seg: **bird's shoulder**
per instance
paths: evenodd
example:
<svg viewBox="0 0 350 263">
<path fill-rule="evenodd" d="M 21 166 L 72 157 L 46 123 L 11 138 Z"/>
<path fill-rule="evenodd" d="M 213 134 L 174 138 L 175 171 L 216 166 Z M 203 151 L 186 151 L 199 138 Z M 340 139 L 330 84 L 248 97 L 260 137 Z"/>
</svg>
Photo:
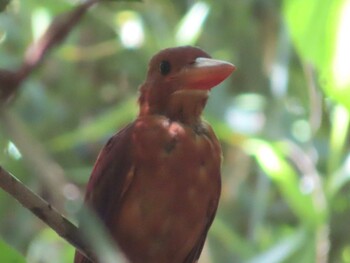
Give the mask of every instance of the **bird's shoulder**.
<svg viewBox="0 0 350 263">
<path fill-rule="evenodd" d="M 139 141 L 136 142 L 135 139 L 141 140 L 146 139 L 151 142 L 155 140 L 161 141 L 165 137 L 172 137 L 176 136 L 180 139 L 184 137 L 191 136 L 205 136 L 211 139 L 216 140 L 215 134 L 210 124 L 203 120 L 199 118 L 198 122 L 192 124 L 184 123 L 183 122 L 171 119 L 163 115 L 145 115 L 137 118 L 134 124 L 133 131 L 133 139 L 134 143 L 139 143 Z"/>
<path fill-rule="evenodd" d="M 130 146 L 132 136 L 132 132 L 134 124 L 132 122 L 110 138 L 100 152 L 96 161 L 89 180 L 85 196 L 85 200 L 97 213 L 102 219 L 106 218 L 109 210 L 110 200 L 117 200 L 121 197 L 115 196 L 110 196 L 111 193 L 119 195 L 123 190 L 123 186 L 126 178 L 132 166 L 132 152 Z M 113 186 L 113 190 L 109 189 Z"/>
</svg>

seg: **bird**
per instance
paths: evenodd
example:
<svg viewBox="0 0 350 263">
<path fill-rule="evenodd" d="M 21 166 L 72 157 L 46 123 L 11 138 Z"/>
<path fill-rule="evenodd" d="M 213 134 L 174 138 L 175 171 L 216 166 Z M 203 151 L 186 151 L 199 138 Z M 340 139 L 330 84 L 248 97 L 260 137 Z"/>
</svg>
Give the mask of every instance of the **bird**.
<svg viewBox="0 0 350 263">
<path fill-rule="evenodd" d="M 97 158 L 86 189 L 85 202 L 97 215 L 130 263 L 191 263 L 198 262 L 207 234 L 216 214 L 221 190 L 221 171 L 222 153 L 220 143 L 210 125 L 201 116 L 208 99 L 211 89 L 226 79 L 237 68 L 232 64 L 225 61 L 213 59 L 210 55 L 198 47 L 190 46 L 182 46 L 163 49 L 151 58 L 145 82 L 139 87 L 139 114 L 133 122 L 127 125 L 109 139 Z M 87 263 L 91 262 L 77 251 L 74 263 Z"/>
</svg>

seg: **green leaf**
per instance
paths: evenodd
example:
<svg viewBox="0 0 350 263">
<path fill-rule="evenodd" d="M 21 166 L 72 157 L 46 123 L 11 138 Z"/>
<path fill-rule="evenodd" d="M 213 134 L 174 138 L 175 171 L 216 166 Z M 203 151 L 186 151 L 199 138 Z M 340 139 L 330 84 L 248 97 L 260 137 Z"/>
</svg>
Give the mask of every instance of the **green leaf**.
<svg viewBox="0 0 350 263">
<path fill-rule="evenodd" d="M 312 227 L 316 227 L 325 220 L 325 212 L 323 207 L 319 207 L 317 203 L 314 199 L 312 193 L 306 193 L 301 190 L 299 176 L 292 165 L 288 162 L 279 149 L 274 145 L 266 141 L 257 139 L 251 139 L 247 141 L 246 150 L 254 156 L 261 168 L 277 186 L 288 204 L 301 221 Z"/>
<path fill-rule="evenodd" d="M 199 37 L 207 17 L 210 11 L 210 7 L 206 3 L 202 2 L 196 2 L 186 14 L 179 23 L 178 28 L 176 34 L 176 41 L 178 45 L 194 45 Z"/>
<path fill-rule="evenodd" d="M 9 246 L 1 239 L 0 240 L 0 262 L 15 263 L 25 263 L 25 260 L 23 256 L 19 254 L 16 250 Z"/>
<path fill-rule="evenodd" d="M 344 155 L 344 148 L 346 144 L 347 137 L 349 129 L 350 119 L 350 115 L 347 109 L 339 105 L 334 108 L 332 114 L 332 126 L 330 140 L 330 151 L 331 153 L 328 159 L 329 163 L 328 164 L 328 174 L 331 176 L 335 171 L 341 165 L 342 159 Z"/>
<path fill-rule="evenodd" d="M 343 0 L 310 0 L 306 1 L 302 0 L 284 0 L 284 15 L 290 32 L 297 51 L 302 59 L 306 63 L 310 63 L 318 70 L 322 87 L 328 96 L 334 100 L 345 105 L 350 109 L 350 55 L 348 51 L 348 47 L 350 42 L 350 36 L 347 31 L 350 25 L 350 5 L 349 1 Z"/>
<path fill-rule="evenodd" d="M 333 18 L 330 11 L 334 8 L 334 3 L 340 1 L 326 0 L 321 1 L 317 0 L 310 0 L 306 1 L 302 0 L 284 0 L 284 14 L 293 40 L 299 54 L 305 61 L 315 63 L 316 66 L 320 68 L 325 65 L 330 61 L 332 54 L 332 49 L 331 47 L 334 36 L 334 29 L 330 24 L 329 19 Z"/>
<path fill-rule="evenodd" d="M 333 110 L 332 115 L 332 121 L 330 141 L 330 153 L 328 160 L 328 168 L 327 172 L 328 174 L 326 186 L 327 186 L 328 193 L 332 197 L 337 194 L 337 193 L 345 184 L 349 182 L 350 178 L 349 173 L 349 158 L 343 160 L 345 152 L 346 141 L 348 137 L 350 122 L 350 115 L 346 108 L 338 104 Z M 344 164 L 341 163 L 344 161 Z"/>
</svg>

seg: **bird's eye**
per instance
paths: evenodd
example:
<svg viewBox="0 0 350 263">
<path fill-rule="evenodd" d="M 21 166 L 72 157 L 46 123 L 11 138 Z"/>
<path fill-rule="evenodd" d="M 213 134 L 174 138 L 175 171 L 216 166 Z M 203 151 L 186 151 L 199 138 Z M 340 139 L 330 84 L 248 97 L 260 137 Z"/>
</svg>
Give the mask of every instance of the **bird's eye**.
<svg viewBox="0 0 350 263">
<path fill-rule="evenodd" d="M 171 66 L 169 61 L 163 60 L 165 61 L 161 61 L 159 68 L 160 69 L 160 73 L 163 75 L 168 75 L 166 74 L 170 73 L 171 69 Z"/>
</svg>

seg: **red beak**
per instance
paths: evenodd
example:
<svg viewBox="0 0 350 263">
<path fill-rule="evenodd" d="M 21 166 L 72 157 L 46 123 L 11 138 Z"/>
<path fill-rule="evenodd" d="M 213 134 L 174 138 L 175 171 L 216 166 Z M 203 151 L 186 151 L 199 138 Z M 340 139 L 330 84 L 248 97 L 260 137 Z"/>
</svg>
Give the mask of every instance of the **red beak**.
<svg viewBox="0 0 350 263">
<path fill-rule="evenodd" d="M 183 81 L 184 89 L 188 89 L 209 90 L 220 83 L 228 77 L 236 68 L 233 64 L 223 61 L 209 58 L 199 57 L 192 63 L 185 67 L 179 72 L 179 76 Z"/>
</svg>

